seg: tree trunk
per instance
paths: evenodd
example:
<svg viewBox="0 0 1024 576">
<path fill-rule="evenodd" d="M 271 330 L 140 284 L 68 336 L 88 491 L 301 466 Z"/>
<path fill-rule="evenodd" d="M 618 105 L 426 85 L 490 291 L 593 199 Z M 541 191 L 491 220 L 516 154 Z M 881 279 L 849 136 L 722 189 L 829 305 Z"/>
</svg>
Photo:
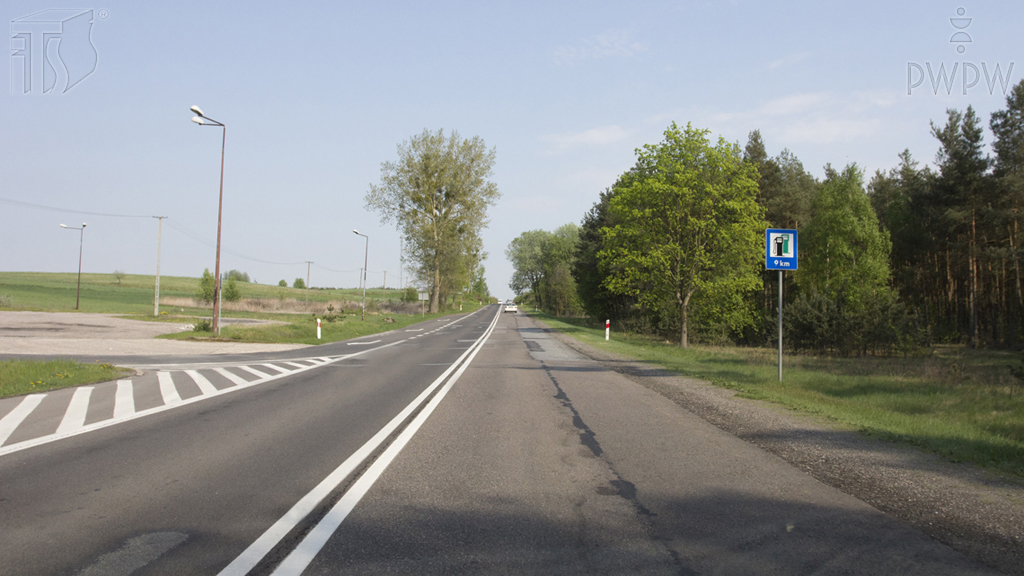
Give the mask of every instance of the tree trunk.
<svg viewBox="0 0 1024 576">
<path fill-rule="evenodd" d="M 686 295 L 681 304 L 681 316 L 682 320 L 681 325 L 681 337 L 680 346 L 683 348 L 688 348 L 688 305 L 692 295 L 692 291 Z"/>
</svg>

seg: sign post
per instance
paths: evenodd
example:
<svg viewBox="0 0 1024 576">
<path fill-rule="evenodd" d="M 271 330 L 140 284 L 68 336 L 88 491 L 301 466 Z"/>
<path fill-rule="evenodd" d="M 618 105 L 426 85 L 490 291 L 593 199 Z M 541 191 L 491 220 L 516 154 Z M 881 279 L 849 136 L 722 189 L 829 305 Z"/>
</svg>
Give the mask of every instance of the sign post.
<svg viewBox="0 0 1024 576">
<path fill-rule="evenodd" d="M 766 270 L 778 270 L 779 284 L 778 331 L 778 373 L 779 381 L 782 382 L 782 374 L 783 324 L 783 270 L 798 270 L 797 229 L 772 229 L 768 228 L 765 233 L 766 259 Z"/>
<path fill-rule="evenodd" d="M 421 301 L 421 317 L 425 316 L 424 305 L 425 301 L 427 300 L 429 296 L 427 292 L 418 292 L 418 300 Z"/>
</svg>

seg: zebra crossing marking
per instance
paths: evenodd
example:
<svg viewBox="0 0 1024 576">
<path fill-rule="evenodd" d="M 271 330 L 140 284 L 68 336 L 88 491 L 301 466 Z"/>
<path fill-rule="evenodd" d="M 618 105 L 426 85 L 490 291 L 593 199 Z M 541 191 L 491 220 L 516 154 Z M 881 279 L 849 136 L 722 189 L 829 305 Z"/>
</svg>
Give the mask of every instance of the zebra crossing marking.
<svg viewBox="0 0 1024 576">
<path fill-rule="evenodd" d="M 160 391 L 165 405 L 170 405 L 180 403 L 182 400 L 174 384 L 170 373 L 162 371 L 157 373 Z"/>
<path fill-rule="evenodd" d="M 33 394 L 25 397 L 17 407 L 0 420 L 0 446 L 4 443 L 16 429 L 42 401 L 46 394 Z"/>
<path fill-rule="evenodd" d="M 129 416 L 135 412 L 134 388 L 131 380 L 118 380 L 115 395 L 113 418 L 121 418 Z"/>
<path fill-rule="evenodd" d="M 258 377 L 260 379 L 269 378 L 272 377 L 268 374 L 253 368 L 249 366 L 239 366 L 239 368 L 248 372 Z"/>
<path fill-rule="evenodd" d="M 184 372 L 195 382 L 200 389 L 203 395 L 209 395 L 217 393 L 217 388 L 214 386 L 203 376 L 196 370 L 185 370 Z"/>
<path fill-rule="evenodd" d="M 226 378 L 235 384 L 240 387 L 248 386 L 250 382 L 233 373 L 228 371 L 224 368 L 219 367 L 214 369 L 215 372 Z"/>
<path fill-rule="evenodd" d="M 90 398 L 93 391 L 93 387 L 80 387 L 75 390 L 63 418 L 61 422 L 56 430 L 55 434 L 62 434 L 72 432 L 83 427 L 85 420 Z"/>
</svg>

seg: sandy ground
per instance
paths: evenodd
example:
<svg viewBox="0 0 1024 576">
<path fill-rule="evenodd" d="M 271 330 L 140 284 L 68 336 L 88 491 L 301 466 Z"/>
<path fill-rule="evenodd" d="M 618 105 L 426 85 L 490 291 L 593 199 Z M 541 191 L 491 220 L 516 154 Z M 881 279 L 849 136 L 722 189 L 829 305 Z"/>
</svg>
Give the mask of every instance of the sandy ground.
<svg viewBox="0 0 1024 576">
<path fill-rule="evenodd" d="M 129 320 L 109 314 L 2 311 L 0 315 L 0 354 L 51 355 L 184 355 L 234 354 L 291 350 L 305 347 L 304 345 L 221 342 L 202 342 L 156 339 L 158 335 L 191 330 L 191 326 L 176 323 Z M 228 322 L 238 322 L 236 319 L 221 319 Z M 243 320 L 247 323 L 261 321 Z"/>
</svg>

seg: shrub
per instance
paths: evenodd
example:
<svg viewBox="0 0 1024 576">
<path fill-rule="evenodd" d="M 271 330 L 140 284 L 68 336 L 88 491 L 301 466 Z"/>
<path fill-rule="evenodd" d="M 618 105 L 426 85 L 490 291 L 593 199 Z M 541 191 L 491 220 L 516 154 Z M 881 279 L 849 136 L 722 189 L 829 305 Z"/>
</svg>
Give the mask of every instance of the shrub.
<svg viewBox="0 0 1024 576">
<path fill-rule="evenodd" d="M 196 296 L 197 299 L 205 303 L 209 303 L 213 301 L 214 297 L 216 280 L 213 274 L 212 274 L 207 267 L 204 271 L 199 283 L 198 290 Z"/>
<path fill-rule="evenodd" d="M 306 287 L 304 280 L 301 278 L 296 278 L 292 285 L 294 287 L 292 288 L 301 289 L 305 289 Z"/>
<path fill-rule="evenodd" d="M 193 332 L 212 332 L 212 325 L 211 321 L 204 319 L 200 319 L 193 325 Z"/>
<path fill-rule="evenodd" d="M 114 277 L 117 282 L 118 286 L 121 286 L 122 282 L 126 275 L 123 270 L 116 270 L 112 273 Z"/>
<path fill-rule="evenodd" d="M 416 302 L 418 299 L 418 294 L 417 290 L 413 287 L 407 287 L 403 292 L 402 297 L 402 301 L 407 302 Z"/>
<path fill-rule="evenodd" d="M 278 284 L 279 287 L 287 287 L 288 285 L 287 281 L 283 279 L 281 279 Z"/>
<path fill-rule="evenodd" d="M 241 293 L 238 286 L 238 282 L 234 277 L 230 277 L 227 282 L 225 287 L 223 289 L 222 295 L 224 300 L 231 302 L 238 302 L 241 298 Z"/>
</svg>

